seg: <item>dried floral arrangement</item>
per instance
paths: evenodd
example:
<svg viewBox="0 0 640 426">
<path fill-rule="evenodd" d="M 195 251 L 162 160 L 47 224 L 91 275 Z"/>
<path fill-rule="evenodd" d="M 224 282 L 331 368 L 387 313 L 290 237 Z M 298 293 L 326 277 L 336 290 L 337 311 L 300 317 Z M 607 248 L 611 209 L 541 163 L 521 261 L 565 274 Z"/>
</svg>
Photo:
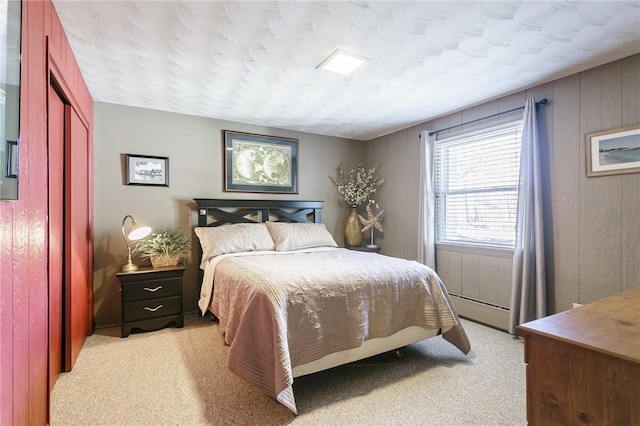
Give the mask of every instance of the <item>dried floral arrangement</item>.
<svg viewBox="0 0 640 426">
<path fill-rule="evenodd" d="M 366 201 L 375 204 L 373 197 L 379 187 L 384 183 L 384 179 L 374 175 L 380 166 L 378 164 L 368 170 L 360 163 L 356 169 L 351 169 L 347 176 L 342 161 L 336 168 L 337 178 L 329 177 L 341 198 L 351 207 L 357 207 Z"/>
</svg>

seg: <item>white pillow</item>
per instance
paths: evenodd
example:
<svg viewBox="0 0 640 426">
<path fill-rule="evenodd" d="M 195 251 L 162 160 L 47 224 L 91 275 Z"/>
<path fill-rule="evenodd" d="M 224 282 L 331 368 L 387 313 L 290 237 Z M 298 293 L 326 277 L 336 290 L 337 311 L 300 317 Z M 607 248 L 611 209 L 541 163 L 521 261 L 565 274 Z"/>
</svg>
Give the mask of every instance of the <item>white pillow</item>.
<svg viewBox="0 0 640 426">
<path fill-rule="evenodd" d="M 274 242 L 269 231 L 264 223 L 257 223 L 253 224 L 245 223 L 239 224 L 229 224 L 216 227 L 196 227 L 195 232 L 200 242 L 203 254 L 202 256 L 201 267 L 204 267 L 207 261 L 214 257 L 222 254 L 253 251 L 261 251 L 274 250 L 275 246 Z"/>
<path fill-rule="evenodd" d="M 285 251 L 317 247 L 339 247 L 323 223 L 294 223 L 272 222 L 265 222 L 275 242 L 276 251 Z"/>
</svg>

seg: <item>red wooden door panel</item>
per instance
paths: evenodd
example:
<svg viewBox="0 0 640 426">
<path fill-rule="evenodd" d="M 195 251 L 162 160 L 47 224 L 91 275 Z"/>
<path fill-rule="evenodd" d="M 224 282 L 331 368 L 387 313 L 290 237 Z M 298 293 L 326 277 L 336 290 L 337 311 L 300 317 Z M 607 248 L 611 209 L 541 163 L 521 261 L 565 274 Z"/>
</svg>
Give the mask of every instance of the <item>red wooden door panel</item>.
<svg viewBox="0 0 640 426">
<path fill-rule="evenodd" d="M 87 129 L 75 111 L 70 105 L 65 105 L 65 257 L 65 317 L 67 334 L 65 336 L 65 370 L 71 370 L 78 356 L 86 337 L 90 332 L 90 320 L 91 314 L 89 310 L 90 292 L 92 292 L 89 267 L 90 262 L 89 245 L 90 236 L 89 217 L 88 149 L 89 135 Z"/>
<path fill-rule="evenodd" d="M 48 110 L 49 192 L 49 390 L 53 389 L 54 384 L 62 370 L 62 359 L 63 313 L 62 309 L 63 297 L 63 269 L 64 241 L 63 237 L 64 225 L 63 207 L 64 195 L 64 118 L 65 108 L 62 101 L 54 89 L 49 85 Z"/>
<path fill-rule="evenodd" d="M 42 425 L 48 423 L 49 349 L 49 252 L 49 157 L 47 130 L 48 84 L 50 73 L 55 74 L 57 81 L 64 83 L 64 92 L 84 120 L 91 141 L 93 104 L 51 0 L 38 1 L 22 1 L 21 92 L 20 112 L 19 167 L 20 184 L 18 201 L 0 202 L 0 425 Z M 88 209 L 92 208 L 92 168 L 86 161 L 88 175 L 80 179 L 89 184 Z M 55 66 L 48 67 L 47 60 L 52 55 L 56 56 Z M 92 158 L 92 147 L 88 144 L 87 158 Z M 92 274 L 87 281 L 91 288 Z M 87 324 L 92 325 L 92 314 Z M 90 228 L 92 215 L 88 214 Z M 88 270 L 92 269 L 90 256 Z"/>
</svg>

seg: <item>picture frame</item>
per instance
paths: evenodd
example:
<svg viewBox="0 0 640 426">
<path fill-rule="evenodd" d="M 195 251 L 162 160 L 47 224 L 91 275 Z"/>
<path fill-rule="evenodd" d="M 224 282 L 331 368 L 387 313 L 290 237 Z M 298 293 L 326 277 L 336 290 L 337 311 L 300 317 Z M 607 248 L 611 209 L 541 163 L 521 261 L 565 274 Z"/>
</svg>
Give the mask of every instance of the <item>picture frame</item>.
<svg viewBox="0 0 640 426">
<path fill-rule="evenodd" d="M 586 150 L 585 150 L 587 177 L 605 176 L 640 172 L 640 124 L 623 127 L 608 130 L 590 133 L 586 135 Z"/>
<path fill-rule="evenodd" d="M 6 163 L 5 177 L 10 178 L 18 178 L 18 146 L 17 141 L 9 141 L 9 139 L 6 143 L 6 149 L 5 151 L 7 160 Z"/>
<path fill-rule="evenodd" d="M 125 178 L 126 185 L 160 186 L 169 187 L 169 157 L 131 154 L 126 154 L 125 169 L 126 167 Z"/>
<path fill-rule="evenodd" d="M 246 192 L 298 194 L 298 139 L 223 130 L 224 192 Z"/>
</svg>

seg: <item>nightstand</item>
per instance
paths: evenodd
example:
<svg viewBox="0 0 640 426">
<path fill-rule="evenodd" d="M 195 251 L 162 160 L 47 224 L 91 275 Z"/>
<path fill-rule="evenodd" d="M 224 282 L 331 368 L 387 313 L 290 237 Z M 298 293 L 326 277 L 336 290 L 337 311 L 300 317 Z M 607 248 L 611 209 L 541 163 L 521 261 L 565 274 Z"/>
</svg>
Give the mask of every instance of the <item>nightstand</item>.
<svg viewBox="0 0 640 426">
<path fill-rule="evenodd" d="M 378 253 L 378 255 L 381 251 L 381 249 L 382 248 L 378 247 L 356 246 L 358 247 L 345 247 L 350 250 L 361 251 L 365 252 Z"/>
<path fill-rule="evenodd" d="M 161 268 L 141 267 L 138 271 L 126 272 L 118 272 L 116 275 L 121 284 L 122 318 L 121 337 L 127 337 L 135 327 L 146 331 L 156 330 L 173 323 L 179 328 L 183 327 L 182 290 L 182 277 L 185 270 L 184 266 L 174 266 Z"/>
</svg>

